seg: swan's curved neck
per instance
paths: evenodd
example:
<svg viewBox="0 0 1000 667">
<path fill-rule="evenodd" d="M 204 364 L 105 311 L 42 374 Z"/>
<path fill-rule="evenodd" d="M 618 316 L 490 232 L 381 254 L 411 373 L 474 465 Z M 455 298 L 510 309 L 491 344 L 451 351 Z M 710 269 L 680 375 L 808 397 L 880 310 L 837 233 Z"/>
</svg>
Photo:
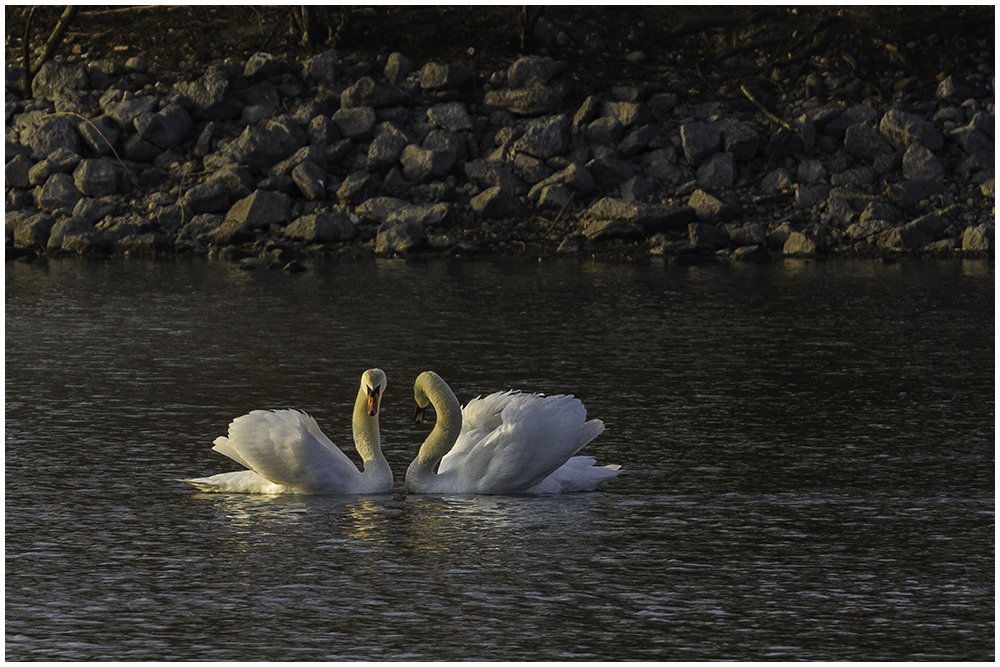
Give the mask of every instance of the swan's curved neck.
<svg viewBox="0 0 1000 667">
<path fill-rule="evenodd" d="M 373 416 L 368 413 L 368 392 L 363 385 L 359 390 L 354 409 L 352 421 L 355 446 L 364 461 L 364 474 L 369 475 L 383 474 L 389 470 L 387 462 L 382 452 L 379 427 L 377 414 Z"/>
<path fill-rule="evenodd" d="M 454 445 L 458 439 L 462 426 L 462 418 L 461 405 L 448 385 L 437 374 L 425 373 L 418 378 L 417 390 L 423 392 L 433 405 L 436 415 L 436 422 L 434 428 L 421 447 L 411 467 L 423 474 L 432 474 L 435 467 Z"/>
</svg>

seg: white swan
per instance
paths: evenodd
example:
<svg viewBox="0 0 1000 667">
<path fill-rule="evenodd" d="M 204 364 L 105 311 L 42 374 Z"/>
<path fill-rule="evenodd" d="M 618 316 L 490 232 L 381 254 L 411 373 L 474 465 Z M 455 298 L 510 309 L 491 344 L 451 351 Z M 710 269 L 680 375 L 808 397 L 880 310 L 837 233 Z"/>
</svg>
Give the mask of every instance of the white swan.
<svg viewBox="0 0 1000 667">
<path fill-rule="evenodd" d="M 594 457 L 573 455 L 605 430 L 601 420 L 586 420 L 586 410 L 578 399 L 565 395 L 546 396 L 509 391 L 474 399 L 463 409 L 449 386 L 435 373 L 428 371 L 418 377 L 413 388 L 417 407 L 415 421 L 422 421 L 425 408 L 432 403 L 437 416 L 435 426 L 406 472 L 406 486 L 409 491 L 419 493 L 500 494 L 550 494 L 595 490 L 619 473 L 619 465 L 596 466 Z"/>
<path fill-rule="evenodd" d="M 380 401 L 386 386 L 386 376 L 380 369 L 370 369 L 363 374 L 353 413 L 353 429 L 355 445 L 364 462 L 364 471 L 360 472 L 351 459 L 322 433 L 313 418 L 294 410 L 265 411 L 257 410 L 237 418 L 229 425 L 228 436 L 215 439 L 213 449 L 245 466 L 250 470 L 218 474 L 210 477 L 182 480 L 206 492 L 230 492 L 268 494 L 321 493 L 343 495 L 390 493 L 394 479 L 381 449 L 378 416 Z"/>
</svg>

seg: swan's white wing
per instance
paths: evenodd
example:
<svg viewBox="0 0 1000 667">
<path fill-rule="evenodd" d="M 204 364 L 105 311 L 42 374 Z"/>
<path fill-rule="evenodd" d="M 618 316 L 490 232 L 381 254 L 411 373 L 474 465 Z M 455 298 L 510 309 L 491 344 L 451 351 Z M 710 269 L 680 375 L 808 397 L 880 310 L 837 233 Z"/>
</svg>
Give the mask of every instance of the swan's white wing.
<svg viewBox="0 0 1000 667">
<path fill-rule="evenodd" d="M 437 472 L 444 472 L 454 467 L 481 443 L 492 435 L 503 424 L 502 411 L 516 397 L 522 395 L 516 391 L 506 391 L 472 399 L 462 410 L 462 428 L 458 440 L 440 462 Z"/>
<path fill-rule="evenodd" d="M 482 404 L 474 406 L 472 401 L 463 412 L 463 430 L 456 444 L 445 458 L 452 457 L 447 468 L 443 459 L 439 472 L 453 470 L 461 486 L 477 493 L 513 493 L 524 492 L 538 484 L 563 465 L 582 447 L 604 430 L 600 420 L 586 421 L 586 410 L 580 401 L 571 396 L 546 396 L 509 392 L 480 399 Z M 471 412 L 468 425 L 464 420 L 466 411 Z"/>
<path fill-rule="evenodd" d="M 361 474 L 353 462 L 322 433 L 313 419 L 306 414 L 293 410 L 268 411 L 256 410 L 233 421 L 229 427 L 228 437 L 220 437 L 215 442 L 214 449 L 245 466 L 272 483 L 296 488 L 304 491 L 351 492 L 350 486 L 361 478 Z"/>
</svg>

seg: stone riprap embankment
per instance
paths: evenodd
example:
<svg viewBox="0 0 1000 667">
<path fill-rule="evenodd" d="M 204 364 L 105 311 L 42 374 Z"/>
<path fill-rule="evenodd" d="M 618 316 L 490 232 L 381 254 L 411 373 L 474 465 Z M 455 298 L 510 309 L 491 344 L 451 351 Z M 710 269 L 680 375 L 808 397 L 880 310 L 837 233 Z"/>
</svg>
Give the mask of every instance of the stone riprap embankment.
<svg viewBox="0 0 1000 667">
<path fill-rule="evenodd" d="M 988 72 L 988 98 L 962 98 L 945 79 L 932 100 L 897 94 L 894 102 L 850 104 L 812 99 L 768 106 L 747 96 L 694 105 L 661 85 L 623 84 L 607 90 L 588 90 L 565 72 L 564 63 L 543 56 L 520 57 L 505 70 L 483 75 L 458 64 L 425 63 L 416 68 L 399 52 L 377 66 L 343 63 L 334 50 L 297 63 L 259 53 L 245 63 L 227 61 L 194 78 L 151 72 L 139 58 L 122 65 L 105 60 L 76 66 L 49 61 L 34 80 L 35 100 L 5 99 L 7 258 L 38 253 L 204 254 L 256 264 L 286 265 L 297 257 L 341 254 L 478 253 L 675 255 L 760 260 L 786 254 L 927 252 L 958 255 L 992 251 L 994 239 L 994 117 L 992 72 Z M 8 81 L 19 75 L 17 68 L 7 67 Z"/>
</svg>

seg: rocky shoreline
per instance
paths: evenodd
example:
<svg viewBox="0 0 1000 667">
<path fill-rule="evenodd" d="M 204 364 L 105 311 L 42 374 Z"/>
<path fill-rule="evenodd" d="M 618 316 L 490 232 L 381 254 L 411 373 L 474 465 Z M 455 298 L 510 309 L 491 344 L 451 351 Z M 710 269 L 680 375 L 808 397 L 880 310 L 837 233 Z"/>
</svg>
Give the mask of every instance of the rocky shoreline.
<svg viewBox="0 0 1000 667">
<path fill-rule="evenodd" d="M 195 254 L 256 266 L 301 267 L 297 259 L 365 255 L 478 255 L 659 257 L 698 260 L 764 261 L 783 256 L 882 255 L 992 256 L 995 238 L 993 62 L 982 63 L 973 87 L 947 76 L 930 95 L 914 94 L 911 80 L 898 80 L 891 102 L 848 103 L 851 82 L 813 74 L 792 87 L 802 94 L 763 101 L 746 87 L 741 96 L 696 104 L 661 84 L 624 83 L 607 90 L 591 90 L 566 72 L 565 63 L 543 56 L 520 57 L 505 70 L 481 73 L 459 64 L 412 63 L 399 52 L 378 63 L 356 62 L 332 50 L 299 62 L 259 53 L 246 62 L 226 61 L 197 76 L 151 71 L 141 58 L 83 63 L 47 62 L 34 80 L 35 100 L 5 99 L 6 258 L 28 260 L 41 256 L 126 254 L 136 256 Z M 7 66 L 8 85 L 20 77 L 20 68 Z"/>
</svg>

